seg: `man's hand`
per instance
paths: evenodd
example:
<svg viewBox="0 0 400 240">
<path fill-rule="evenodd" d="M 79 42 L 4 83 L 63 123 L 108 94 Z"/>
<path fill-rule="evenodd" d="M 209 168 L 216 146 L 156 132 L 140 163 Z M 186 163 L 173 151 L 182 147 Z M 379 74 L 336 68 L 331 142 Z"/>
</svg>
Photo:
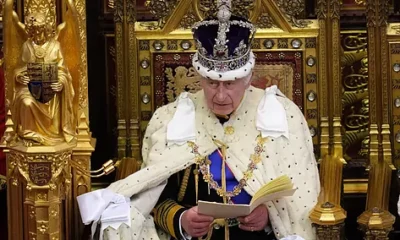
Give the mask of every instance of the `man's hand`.
<svg viewBox="0 0 400 240">
<path fill-rule="evenodd" d="M 203 236 L 207 234 L 210 226 L 215 218 L 208 216 L 199 214 L 198 212 L 198 208 L 199 207 L 195 206 L 184 212 L 181 219 L 181 225 L 185 232 L 191 236 L 194 237 L 199 237 Z"/>
<path fill-rule="evenodd" d="M 264 229 L 267 225 L 269 221 L 268 211 L 266 206 L 262 203 L 261 205 L 254 209 L 252 213 L 245 217 L 238 218 L 238 219 L 240 223 L 239 228 L 246 231 L 260 231 Z"/>
<path fill-rule="evenodd" d="M 63 86 L 61 82 L 54 82 L 56 83 L 52 83 L 51 86 L 52 90 L 56 92 L 60 92 L 63 88 Z"/>
<path fill-rule="evenodd" d="M 29 83 L 30 79 L 27 75 L 27 73 L 28 72 L 24 71 L 22 72 L 19 74 L 18 74 L 16 78 L 18 82 L 23 84 L 26 85 Z"/>
</svg>

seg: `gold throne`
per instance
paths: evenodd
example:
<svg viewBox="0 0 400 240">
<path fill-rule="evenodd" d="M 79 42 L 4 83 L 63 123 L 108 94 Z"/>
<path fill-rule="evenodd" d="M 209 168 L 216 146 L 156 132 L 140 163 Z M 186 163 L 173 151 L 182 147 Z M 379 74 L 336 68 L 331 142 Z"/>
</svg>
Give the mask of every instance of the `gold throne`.
<svg viewBox="0 0 400 240">
<path fill-rule="evenodd" d="M 342 239 L 345 234 L 344 226 L 349 206 L 354 207 L 348 203 L 354 195 L 367 195 L 366 206 L 359 214 L 358 223 L 354 219 L 354 212 L 347 233 L 355 230 L 357 223 L 367 239 L 386 239 L 394 220 L 393 212 L 388 212 L 388 185 L 378 191 L 383 181 L 389 183 L 394 166 L 391 159 L 390 138 L 395 137 L 388 128 L 391 115 L 395 116 L 397 111 L 389 112 L 391 90 L 386 94 L 381 94 L 383 89 L 387 90 L 389 80 L 394 72 L 376 71 L 372 69 L 388 69 L 398 58 L 389 56 L 388 44 L 398 41 L 393 30 L 386 29 L 388 24 L 384 9 L 389 7 L 386 1 L 348 1 L 330 0 L 317 2 L 315 19 L 302 19 L 305 1 L 261 0 L 257 1 L 232 1 L 233 13 L 247 17 L 257 26 L 258 30 L 252 47 L 257 57 L 253 86 L 264 88 L 270 84 L 277 84 L 284 93 L 298 105 L 306 117 L 313 139 L 316 157 L 319 161 L 322 192 L 319 201 L 310 215 L 316 227 L 319 239 Z M 135 157 L 128 165 L 140 166 L 141 137 L 155 109 L 175 99 L 183 91 L 197 91 L 199 87 L 197 75 L 190 65 L 192 55 L 195 50 L 190 28 L 193 23 L 215 13 L 215 1 L 188 0 L 180 1 L 157 1 L 147 0 L 144 8 L 134 8 L 131 1 L 105 2 L 104 9 L 114 12 L 115 34 L 106 36 L 106 42 L 115 41 L 116 93 L 118 124 L 118 157 Z M 351 31 L 341 30 L 341 15 L 355 10 L 364 11 L 369 24 L 367 30 Z M 155 20 L 141 19 L 151 13 Z M 370 109 L 372 99 L 376 104 Z M 375 66 L 368 65 L 371 60 Z M 385 153 L 378 156 L 377 151 Z"/>
<path fill-rule="evenodd" d="M 5 87 L 6 97 L 6 129 L 0 145 L 6 154 L 7 178 L 8 227 L 9 239 L 78 239 L 79 233 L 82 229 L 76 197 L 91 190 L 91 177 L 87 173 L 90 169 L 90 158 L 95 146 L 88 125 L 88 95 L 86 42 L 85 2 L 69 0 L 62 1 L 42 0 L 33 0 L 19 1 L 7 0 L 3 3 L 4 11 L 2 17 L 3 22 Z"/>
<path fill-rule="evenodd" d="M 359 216 L 346 231 L 354 231 L 357 226 L 365 233 L 364 239 L 387 239 L 394 222 L 393 209 L 389 212 L 389 194 L 392 170 L 400 165 L 400 96 L 400 39 L 399 24 L 389 23 L 385 10 L 394 8 L 384 0 L 325 0 L 315 1 L 316 16 L 312 19 L 303 19 L 306 1 L 300 0 L 234 0 L 234 13 L 248 18 L 259 28 L 252 47 L 258 59 L 252 85 L 263 88 L 276 83 L 287 97 L 293 100 L 305 114 L 312 135 L 316 157 L 319 161 L 322 190 L 319 201 L 310 215 L 316 227 L 319 239 L 340 239 L 344 237 L 343 228 L 346 218 Z M 115 88 L 107 89 L 115 99 L 116 108 L 108 113 L 115 116 L 116 157 L 124 160 L 119 166 L 117 180 L 138 170 L 141 162 L 140 150 L 143 133 L 155 109 L 175 99 L 183 91 L 195 91 L 199 90 L 198 77 L 190 64 L 195 48 L 190 29 L 193 23 L 213 14 L 216 8 L 215 1 L 203 0 L 149 0 L 145 2 L 130 0 L 102 0 L 104 17 L 113 23 L 112 34 L 105 34 L 106 82 L 115 82 Z M 19 29 L 11 14 L 13 6 L 22 23 L 33 8 L 43 7 L 54 19 L 54 25 L 76 22 L 76 47 L 65 47 L 64 54 L 67 58 L 75 56 L 75 64 L 70 66 L 75 92 L 74 105 L 75 132 L 76 142 L 61 150 L 60 146 L 32 146 L 13 138 L 18 134 L 11 106 L 15 86 L 10 72 L 6 74 L 7 110 L 9 110 L 3 147 L 7 153 L 9 209 L 10 239 L 19 239 L 23 236 L 54 236 L 59 239 L 78 239 L 82 230 L 75 197 L 91 190 L 90 159 L 94 146 L 88 126 L 88 112 L 85 0 L 20 0 L 14 5 L 12 0 L 5 2 L 6 14 L 2 17 L 6 29 Z M 345 12 L 363 11 L 368 23 L 366 29 L 354 31 L 341 30 L 341 15 Z M 15 48 L 7 46 L 19 32 L 15 32 L 5 35 L 5 65 L 17 65 Z M 361 212 L 354 213 L 353 205 L 348 205 L 348 200 L 355 195 L 366 196 Z M 111 169 L 107 163 L 103 169 Z M 65 215 L 66 221 L 59 221 Z M 64 228 L 65 236 L 60 235 Z"/>
</svg>

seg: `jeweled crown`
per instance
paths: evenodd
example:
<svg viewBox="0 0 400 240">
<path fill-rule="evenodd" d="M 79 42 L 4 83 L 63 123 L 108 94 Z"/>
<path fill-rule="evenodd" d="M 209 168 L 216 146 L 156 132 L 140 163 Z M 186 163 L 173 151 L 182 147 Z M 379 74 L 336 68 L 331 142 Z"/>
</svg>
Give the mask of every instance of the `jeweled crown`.
<svg viewBox="0 0 400 240">
<path fill-rule="evenodd" d="M 225 72 L 238 69 L 246 65 L 251 57 L 251 45 L 256 29 L 253 24 L 245 19 L 231 15 L 231 4 L 230 0 L 218 0 L 218 10 L 217 19 L 208 19 L 195 23 L 192 28 L 193 35 L 197 48 L 197 60 L 201 66 L 207 68 L 207 71 Z"/>
</svg>

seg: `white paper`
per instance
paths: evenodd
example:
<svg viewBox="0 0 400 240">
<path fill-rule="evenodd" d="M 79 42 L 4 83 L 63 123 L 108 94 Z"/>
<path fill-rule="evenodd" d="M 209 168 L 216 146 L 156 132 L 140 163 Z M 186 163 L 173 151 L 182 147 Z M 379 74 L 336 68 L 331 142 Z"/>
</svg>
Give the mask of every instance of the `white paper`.
<svg viewBox="0 0 400 240">
<path fill-rule="evenodd" d="M 198 201 L 198 212 L 201 214 L 214 217 L 215 218 L 232 218 L 243 217 L 248 215 L 257 207 L 263 203 L 278 199 L 281 197 L 292 196 L 297 189 L 292 189 L 288 190 L 270 194 L 263 197 L 261 197 L 250 205 L 246 204 L 228 204 L 211 202 L 203 201 Z"/>
</svg>

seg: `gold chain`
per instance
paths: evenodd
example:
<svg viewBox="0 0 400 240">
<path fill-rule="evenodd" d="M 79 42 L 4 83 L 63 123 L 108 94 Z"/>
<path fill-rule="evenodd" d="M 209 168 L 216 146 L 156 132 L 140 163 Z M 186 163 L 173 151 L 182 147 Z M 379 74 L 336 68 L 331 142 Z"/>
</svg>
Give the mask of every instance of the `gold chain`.
<svg viewBox="0 0 400 240">
<path fill-rule="evenodd" d="M 263 138 L 259 135 L 256 140 L 257 141 L 257 145 L 254 150 L 254 154 L 250 154 L 250 162 L 246 171 L 243 175 L 243 178 L 239 182 L 233 189 L 233 191 L 227 191 L 219 186 L 219 184 L 214 180 L 212 175 L 210 172 L 208 166 L 212 163 L 208 158 L 203 156 L 198 153 L 198 146 L 193 142 L 188 142 L 189 147 L 191 147 L 192 151 L 195 155 L 195 161 L 199 168 L 199 169 L 203 176 L 203 180 L 209 184 L 211 188 L 215 190 L 220 197 L 227 198 L 230 203 L 232 197 L 239 195 L 249 179 L 251 178 L 254 170 L 259 162 L 261 162 L 261 155 L 264 151 L 264 145 L 268 138 Z M 226 147 L 226 145 L 219 141 L 215 140 L 216 145 L 219 147 Z"/>
</svg>

